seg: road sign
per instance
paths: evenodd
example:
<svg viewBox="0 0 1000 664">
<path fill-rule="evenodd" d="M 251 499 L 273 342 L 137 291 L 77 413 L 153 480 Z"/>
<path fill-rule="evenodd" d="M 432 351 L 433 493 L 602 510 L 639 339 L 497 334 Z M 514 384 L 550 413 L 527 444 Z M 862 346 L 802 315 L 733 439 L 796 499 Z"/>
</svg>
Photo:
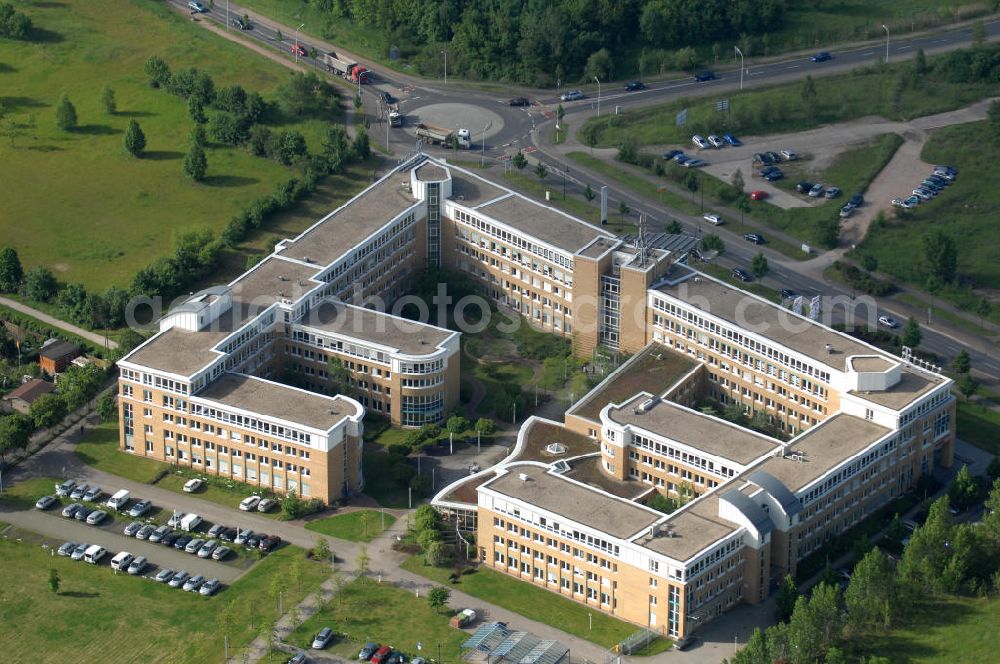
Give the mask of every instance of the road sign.
<svg viewBox="0 0 1000 664">
<path fill-rule="evenodd" d="M 676 126 L 683 126 L 686 122 L 688 113 L 688 109 L 681 110 L 676 116 Z"/>
<path fill-rule="evenodd" d="M 727 99 L 716 101 L 715 106 L 715 110 L 718 112 L 722 112 L 728 110 L 729 106 L 729 100 Z"/>
</svg>

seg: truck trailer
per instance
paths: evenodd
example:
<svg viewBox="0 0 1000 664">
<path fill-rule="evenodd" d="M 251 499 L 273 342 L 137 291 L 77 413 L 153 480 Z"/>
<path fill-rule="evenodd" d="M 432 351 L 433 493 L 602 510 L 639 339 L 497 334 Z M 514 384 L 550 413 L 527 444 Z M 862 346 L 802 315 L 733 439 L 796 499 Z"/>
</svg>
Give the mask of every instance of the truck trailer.
<svg viewBox="0 0 1000 664">
<path fill-rule="evenodd" d="M 359 84 L 363 84 L 368 83 L 370 72 L 362 65 L 352 60 L 339 57 L 335 52 L 331 51 L 321 54 L 319 59 L 326 67 L 328 71 L 354 83 Z"/>
<path fill-rule="evenodd" d="M 468 129 L 461 128 L 456 131 L 435 126 L 424 123 L 417 124 L 416 133 L 418 138 L 425 139 L 433 144 L 440 144 L 445 147 L 450 147 L 454 138 L 457 142 L 459 147 L 468 149 L 471 145 L 471 134 Z"/>
</svg>

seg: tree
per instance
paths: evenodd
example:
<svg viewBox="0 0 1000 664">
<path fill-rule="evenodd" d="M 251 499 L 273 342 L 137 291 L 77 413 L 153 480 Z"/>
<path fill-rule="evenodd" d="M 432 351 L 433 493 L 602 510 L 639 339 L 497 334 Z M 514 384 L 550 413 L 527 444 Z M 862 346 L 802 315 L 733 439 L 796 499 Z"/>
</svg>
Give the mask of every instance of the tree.
<svg viewBox="0 0 1000 664">
<path fill-rule="evenodd" d="M 70 131 L 76 128 L 78 123 L 78 119 L 75 107 L 69 99 L 65 92 L 60 98 L 57 104 L 55 112 L 56 126 L 63 131 Z"/>
<path fill-rule="evenodd" d="M 863 633 L 872 628 L 889 628 L 898 609 L 899 594 L 896 577 L 891 561 L 877 548 L 873 548 L 858 562 L 853 571 L 845 596 L 848 620 L 853 631 Z"/>
<path fill-rule="evenodd" d="M 981 327 L 985 327 L 985 318 L 989 317 L 992 310 L 992 306 L 989 300 L 984 297 L 978 301 L 976 308 L 976 314 L 981 318 Z"/>
<path fill-rule="evenodd" d="M 287 589 L 286 575 L 280 574 L 278 575 L 274 575 L 269 586 L 269 593 L 275 603 L 276 613 L 279 608 L 279 604 L 282 594 Z"/>
<path fill-rule="evenodd" d="M 915 55 L 913 63 L 913 70 L 915 74 L 922 76 L 929 70 L 924 50 L 920 48 Z"/>
<path fill-rule="evenodd" d="M 952 367 L 958 374 L 966 374 L 970 372 L 971 366 L 971 359 L 967 350 L 962 349 L 955 357 L 952 363 Z"/>
<path fill-rule="evenodd" d="M 980 384 L 968 374 L 964 374 L 956 380 L 956 385 L 962 395 L 967 399 L 977 392 Z"/>
<path fill-rule="evenodd" d="M 484 417 L 478 419 L 475 424 L 475 430 L 482 435 L 490 435 L 494 433 L 496 429 L 496 424 L 493 419 Z"/>
<path fill-rule="evenodd" d="M 23 282 L 23 290 L 25 295 L 30 299 L 42 302 L 49 302 L 55 295 L 58 288 L 58 284 L 54 275 L 49 269 L 43 266 L 38 266 L 26 272 Z"/>
<path fill-rule="evenodd" d="M 953 237 L 940 230 L 936 230 L 925 235 L 923 239 L 923 248 L 925 268 L 930 277 L 937 279 L 941 284 L 949 284 L 954 281 L 957 273 L 957 248 Z"/>
<path fill-rule="evenodd" d="M 677 510 L 679 506 L 676 500 L 658 492 L 653 492 L 652 497 L 648 500 L 647 505 L 650 508 L 664 513 L 669 514 Z"/>
<path fill-rule="evenodd" d="M 104 393 L 98 401 L 97 409 L 102 421 L 109 422 L 116 419 L 118 411 L 115 401 L 115 397 L 113 392 L 109 391 Z"/>
<path fill-rule="evenodd" d="M 0 251 L 0 292 L 5 292 L 10 293 L 15 292 L 20 288 L 24 275 L 23 268 L 18 255 L 15 249 L 11 247 L 3 247 Z"/>
<path fill-rule="evenodd" d="M 363 129 L 359 129 L 352 143 L 352 149 L 353 153 L 357 159 L 363 161 L 369 158 L 371 153 L 369 136 Z"/>
<path fill-rule="evenodd" d="M 709 252 L 713 251 L 717 252 L 721 255 L 725 250 L 725 245 L 721 237 L 715 234 L 707 234 L 702 238 L 700 245 L 700 249 L 705 252 Z"/>
<path fill-rule="evenodd" d="M 5 37 L 11 39 L 25 40 L 29 38 L 32 31 L 32 21 L 26 14 L 16 11 L 14 7 L 9 3 L 4 2 L 0 4 L 0 37 Z"/>
<path fill-rule="evenodd" d="M 100 104 L 104 107 L 107 114 L 112 115 L 116 114 L 116 100 L 114 90 L 106 85 L 102 89 L 100 95 Z"/>
<path fill-rule="evenodd" d="M 429 593 L 427 599 L 428 605 L 433 609 L 438 611 L 446 605 L 450 597 L 450 590 L 444 587 L 439 586 L 432 589 Z"/>
<path fill-rule="evenodd" d="M 134 118 L 129 120 L 126 131 L 124 141 L 125 150 L 133 157 L 140 157 L 146 146 L 146 137 L 138 122 Z"/>
<path fill-rule="evenodd" d="M 350 396 L 354 394 L 354 389 L 352 385 L 351 373 L 346 367 L 340 359 L 331 355 L 328 360 L 327 365 L 328 378 L 330 386 L 331 395 L 341 395 Z"/>
<path fill-rule="evenodd" d="M 32 420 L 36 428 L 49 428 L 60 422 L 65 416 L 67 411 L 65 401 L 59 396 L 51 393 L 42 396 L 31 405 L 29 411 L 29 416 Z"/>
<path fill-rule="evenodd" d="M 798 599 L 789 623 L 789 642 L 798 662 L 811 662 L 817 660 L 832 646 L 840 640 L 843 628 L 843 613 L 840 606 L 840 594 L 837 586 L 821 583 L 813 589 L 811 598 L 807 601 L 803 596 Z"/>
<path fill-rule="evenodd" d="M 151 87 L 156 88 L 167 85 L 171 78 L 170 68 L 163 59 L 155 55 L 151 55 L 146 61 L 144 65 L 144 72 L 147 76 Z"/>
<path fill-rule="evenodd" d="M 331 558 L 331 552 L 328 541 L 325 537 L 317 536 L 316 543 L 312 550 L 312 554 L 314 558 L 321 561 L 325 561 Z"/>
<path fill-rule="evenodd" d="M 817 96 L 817 91 L 815 83 L 811 75 L 808 75 L 803 82 L 801 90 L 801 97 L 806 106 L 810 106 L 814 104 Z"/>
<path fill-rule="evenodd" d="M 548 172 L 546 167 L 543 162 L 539 161 L 536 166 L 534 170 L 535 175 L 541 180 L 544 180 Z"/>
<path fill-rule="evenodd" d="M 205 112 L 205 105 L 201 98 L 196 96 L 192 96 L 188 98 L 188 113 L 193 122 L 200 126 L 205 124 L 208 122 L 208 118 Z"/>
<path fill-rule="evenodd" d="M 280 29 L 276 31 L 275 37 L 276 41 L 280 42 L 284 42 L 284 37 Z"/>
<path fill-rule="evenodd" d="M 733 664 L 772 664 L 772 659 L 769 653 L 767 641 L 764 632 L 759 628 L 755 628 L 750 638 L 742 649 L 733 657 Z"/>
<path fill-rule="evenodd" d="M 794 579 L 791 575 L 786 575 L 782 580 L 777 592 L 776 599 L 776 616 L 777 620 L 783 622 L 788 621 L 791 617 L 800 594 Z"/>
<path fill-rule="evenodd" d="M 922 339 L 922 332 L 919 324 L 915 318 L 911 317 L 908 320 L 901 337 L 901 342 L 902 344 L 911 348 L 916 348 L 920 343 Z"/>
<path fill-rule="evenodd" d="M 470 423 L 468 419 L 463 416 L 457 415 L 453 415 L 446 421 L 446 428 L 452 435 L 459 435 L 470 429 Z"/>
<path fill-rule="evenodd" d="M 204 148 L 207 142 L 207 135 L 204 126 L 200 124 L 196 124 L 192 129 L 189 135 L 189 142 L 192 146 L 196 145 L 200 147 Z"/>
<path fill-rule="evenodd" d="M 619 213 L 623 222 L 625 216 L 629 214 L 631 211 L 630 207 L 624 200 L 620 200 L 619 205 Z"/>
<path fill-rule="evenodd" d="M 201 145 L 193 144 L 184 159 L 183 166 L 184 173 L 187 177 L 196 182 L 200 182 L 205 179 L 207 168 L 207 161 L 204 150 Z"/>
<path fill-rule="evenodd" d="M 527 166 L 528 162 L 522 151 L 519 150 L 512 159 L 512 163 L 514 167 L 521 171 Z"/>
<path fill-rule="evenodd" d="M 12 450 L 25 449 L 28 445 L 33 428 L 33 421 L 20 413 L 15 413 L 10 415 L 0 416 L 0 459 Z"/>
<path fill-rule="evenodd" d="M 565 115 L 565 110 L 561 103 L 557 107 L 556 113 L 558 122 L 561 123 Z"/>
<path fill-rule="evenodd" d="M 439 540 L 430 543 L 424 551 L 424 559 L 426 565 L 433 566 L 442 566 L 451 563 L 451 550 L 445 542 Z"/>
<path fill-rule="evenodd" d="M 904 550 L 902 557 L 897 566 L 899 576 L 915 590 L 936 592 L 946 590 L 948 585 L 945 570 L 951 558 L 951 545 L 954 527 L 949 509 L 950 505 L 948 496 L 942 496 L 931 505 L 927 519 L 923 526 L 916 528 Z"/>
<path fill-rule="evenodd" d="M 740 194 L 743 194 L 745 190 L 745 184 L 743 176 L 741 171 L 738 167 L 733 174 L 731 180 L 732 187 Z"/>
<path fill-rule="evenodd" d="M 956 476 L 949 488 L 948 494 L 950 503 L 961 509 L 965 509 L 974 503 L 979 498 L 979 485 L 975 477 L 972 476 L 966 464 L 963 464 L 959 472 Z"/>
<path fill-rule="evenodd" d="M 583 194 L 588 203 L 592 202 L 596 195 L 591 187 L 592 186 L 588 183 L 585 188 Z"/>
<path fill-rule="evenodd" d="M 987 476 L 992 482 L 996 482 L 1000 477 L 1000 457 L 994 456 L 987 467 L 986 472 Z"/>
<path fill-rule="evenodd" d="M 50 569 L 48 581 L 50 589 L 54 594 L 58 594 L 59 590 L 60 582 L 60 577 L 56 569 Z"/>
<path fill-rule="evenodd" d="M 977 20 L 972 27 L 972 42 L 974 46 L 979 46 L 985 43 L 987 39 L 987 32 L 984 24 L 982 20 Z"/>
<path fill-rule="evenodd" d="M 417 508 L 414 513 L 412 519 L 412 527 L 414 531 L 418 533 L 428 530 L 438 530 L 440 522 L 440 514 L 430 505 L 424 504 Z"/>
<path fill-rule="evenodd" d="M 680 222 L 675 219 L 671 219 L 671 221 L 666 225 L 665 230 L 666 233 L 675 235 L 680 234 L 683 232 Z"/>
<path fill-rule="evenodd" d="M 366 576 L 370 570 L 371 559 L 367 551 L 367 547 L 362 546 L 357 556 L 356 560 L 357 572 L 360 577 Z"/>
<path fill-rule="evenodd" d="M 767 259 L 760 251 L 752 260 L 751 269 L 753 273 L 758 279 L 762 279 L 769 271 L 769 265 Z"/>
</svg>

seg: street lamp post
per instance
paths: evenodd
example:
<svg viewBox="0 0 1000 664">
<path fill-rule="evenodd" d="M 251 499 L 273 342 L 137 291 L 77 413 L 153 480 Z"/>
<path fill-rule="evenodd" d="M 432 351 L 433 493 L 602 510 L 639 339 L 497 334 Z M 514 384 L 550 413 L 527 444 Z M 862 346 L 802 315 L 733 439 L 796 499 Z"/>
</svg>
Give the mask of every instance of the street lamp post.
<svg viewBox="0 0 1000 664">
<path fill-rule="evenodd" d="M 298 63 L 299 53 L 298 34 L 302 27 L 304 27 L 304 23 L 299 25 L 296 29 L 294 34 L 295 48 L 295 62 Z"/>
<path fill-rule="evenodd" d="M 597 113 L 598 117 L 600 117 L 601 90 L 601 83 L 598 78 L 594 75 L 593 80 L 597 81 L 598 87 Z"/>
<path fill-rule="evenodd" d="M 447 82 L 447 51 L 442 49 L 441 53 L 444 57 L 444 83 L 446 86 Z"/>
<path fill-rule="evenodd" d="M 229 4 L 229 0 L 226 0 L 226 30 L 229 31 L 230 27 L 230 21 Z"/>
<path fill-rule="evenodd" d="M 481 148 L 481 166 L 483 166 L 485 162 L 485 136 L 486 132 L 489 127 L 489 123 L 485 125 L 482 133 Z"/>
<path fill-rule="evenodd" d="M 889 58 L 890 36 L 890 30 L 884 23 L 882 26 L 883 30 L 885 30 L 886 34 L 886 47 L 885 64 L 889 64 Z"/>
<path fill-rule="evenodd" d="M 744 69 L 745 71 L 744 62 L 744 54 L 738 46 L 735 46 L 735 52 L 740 58 L 740 90 L 742 90 L 744 85 Z"/>
</svg>

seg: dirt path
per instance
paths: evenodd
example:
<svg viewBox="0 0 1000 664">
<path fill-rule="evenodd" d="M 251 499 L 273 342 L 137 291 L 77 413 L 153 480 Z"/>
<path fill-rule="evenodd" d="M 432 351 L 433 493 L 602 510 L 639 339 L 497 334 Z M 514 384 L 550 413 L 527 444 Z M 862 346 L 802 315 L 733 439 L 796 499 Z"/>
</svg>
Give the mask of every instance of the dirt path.
<svg viewBox="0 0 1000 664">
<path fill-rule="evenodd" d="M 0 304 L 35 318 L 49 325 L 66 331 L 90 341 L 100 347 L 107 347 L 115 350 L 118 346 L 117 342 L 107 339 L 103 336 L 83 329 L 16 301 L 0 296 Z"/>
</svg>

